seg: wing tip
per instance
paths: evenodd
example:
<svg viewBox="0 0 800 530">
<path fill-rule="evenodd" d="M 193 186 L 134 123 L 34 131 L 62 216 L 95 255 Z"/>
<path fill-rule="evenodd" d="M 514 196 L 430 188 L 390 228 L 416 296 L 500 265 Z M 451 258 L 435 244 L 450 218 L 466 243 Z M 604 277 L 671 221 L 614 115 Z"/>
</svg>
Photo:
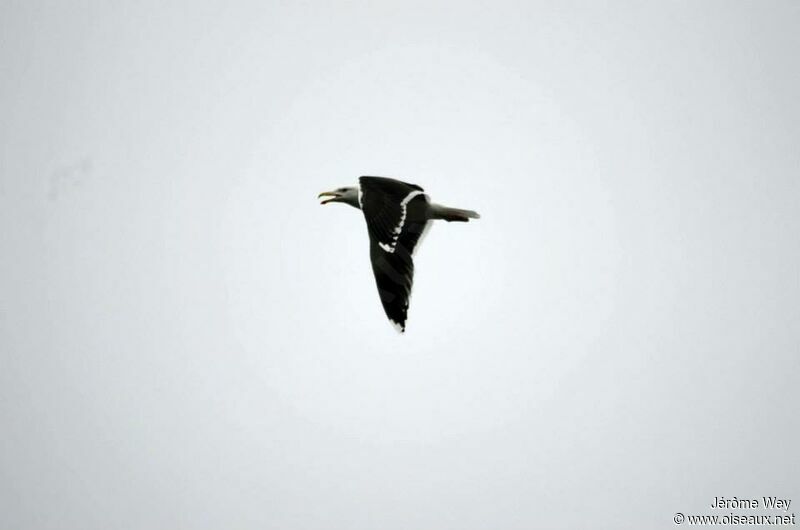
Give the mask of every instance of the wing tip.
<svg viewBox="0 0 800 530">
<path fill-rule="evenodd" d="M 393 320 L 394 319 L 389 319 L 398 334 L 403 334 L 405 331 L 405 323 L 399 323 Z"/>
</svg>

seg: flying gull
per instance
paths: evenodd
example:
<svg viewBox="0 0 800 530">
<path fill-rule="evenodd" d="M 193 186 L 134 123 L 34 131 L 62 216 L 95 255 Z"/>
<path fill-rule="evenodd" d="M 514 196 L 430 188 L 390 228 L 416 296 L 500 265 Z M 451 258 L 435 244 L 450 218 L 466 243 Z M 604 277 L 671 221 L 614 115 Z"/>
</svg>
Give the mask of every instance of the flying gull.
<svg viewBox="0 0 800 530">
<path fill-rule="evenodd" d="M 404 332 L 414 271 L 412 256 L 415 248 L 430 221 L 439 219 L 447 221 L 467 222 L 480 217 L 475 211 L 445 207 L 431 202 L 421 187 L 390 178 L 373 176 L 361 176 L 358 187 L 344 187 L 319 194 L 318 198 L 325 198 L 321 203 L 341 202 L 362 210 L 366 221 L 370 242 L 370 258 L 381 301 L 387 316 L 400 332 Z"/>
</svg>

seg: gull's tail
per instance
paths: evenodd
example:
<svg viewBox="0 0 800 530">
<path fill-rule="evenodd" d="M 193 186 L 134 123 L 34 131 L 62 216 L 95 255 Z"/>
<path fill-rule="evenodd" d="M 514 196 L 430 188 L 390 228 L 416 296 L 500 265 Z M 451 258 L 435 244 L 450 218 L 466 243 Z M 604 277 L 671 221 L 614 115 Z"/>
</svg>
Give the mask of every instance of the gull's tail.
<svg viewBox="0 0 800 530">
<path fill-rule="evenodd" d="M 441 219 L 449 222 L 454 221 L 463 222 L 467 222 L 471 219 L 476 219 L 480 218 L 480 215 L 474 211 L 462 209 L 452 208 L 436 204 L 431 204 L 431 219 Z"/>
</svg>

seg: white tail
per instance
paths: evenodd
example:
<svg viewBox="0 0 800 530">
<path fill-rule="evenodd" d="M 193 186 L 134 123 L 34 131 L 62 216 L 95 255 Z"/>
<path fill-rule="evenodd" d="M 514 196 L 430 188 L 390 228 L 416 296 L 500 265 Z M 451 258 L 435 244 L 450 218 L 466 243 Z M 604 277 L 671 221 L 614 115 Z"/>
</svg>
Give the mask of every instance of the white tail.
<svg viewBox="0 0 800 530">
<path fill-rule="evenodd" d="M 431 219 L 442 219 L 449 222 L 453 221 L 462 222 L 467 222 L 471 219 L 479 219 L 480 215 L 476 211 L 448 207 L 436 204 L 431 204 Z"/>
</svg>

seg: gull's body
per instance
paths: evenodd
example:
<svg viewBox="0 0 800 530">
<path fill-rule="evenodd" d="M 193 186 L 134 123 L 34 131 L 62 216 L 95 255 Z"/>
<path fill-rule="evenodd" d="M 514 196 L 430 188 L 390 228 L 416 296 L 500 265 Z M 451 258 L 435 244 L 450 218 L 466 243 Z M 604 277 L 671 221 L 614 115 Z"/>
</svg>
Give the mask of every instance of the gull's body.
<svg viewBox="0 0 800 530">
<path fill-rule="evenodd" d="M 320 194 L 320 197 L 330 197 L 321 203 L 342 202 L 363 211 L 367 225 L 370 242 L 370 257 L 380 297 L 387 316 L 400 330 L 404 332 L 413 278 L 413 252 L 429 222 L 436 219 L 465 222 L 480 216 L 474 211 L 446 207 L 432 203 L 421 187 L 386 177 L 361 176 L 358 187 L 347 187 Z"/>
</svg>

